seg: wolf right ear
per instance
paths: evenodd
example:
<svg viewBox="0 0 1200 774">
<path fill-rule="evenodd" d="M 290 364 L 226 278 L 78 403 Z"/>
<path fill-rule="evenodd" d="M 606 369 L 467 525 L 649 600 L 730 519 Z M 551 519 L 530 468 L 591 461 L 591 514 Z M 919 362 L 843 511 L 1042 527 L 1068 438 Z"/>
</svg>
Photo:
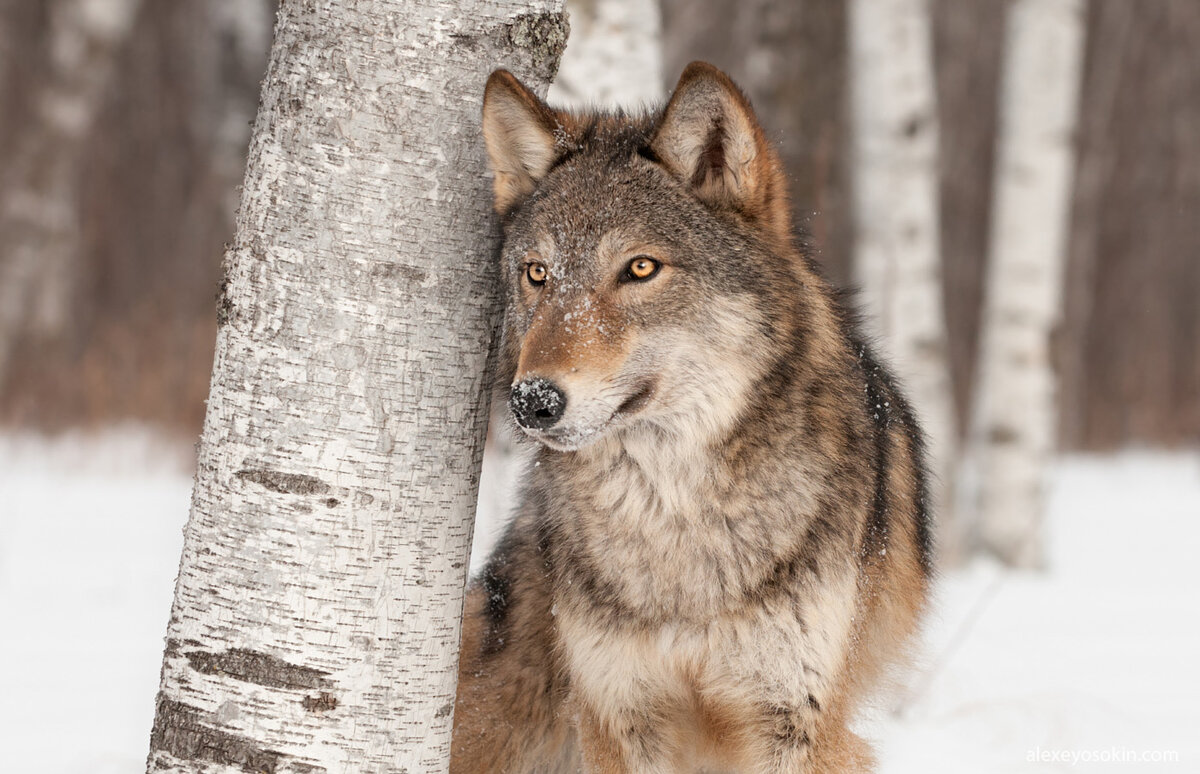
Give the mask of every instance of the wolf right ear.
<svg viewBox="0 0 1200 774">
<path fill-rule="evenodd" d="M 501 69 L 492 73 L 485 88 L 482 113 L 482 130 L 494 179 L 494 207 L 503 216 L 532 191 L 539 180 L 548 172 L 557 156 L 555 138 L 560 123 L 558 115 L 508 71 Z"/>
<path fill-rule="evenodd" d="M 725 73 L 706 62 L 692 62 L 684 71 L 651 140 L 650 147 L 661 162 L 703 201 L 716 208 L 734 210 L 758 222 L 785 239 L 791 238 L 790 210 L 781 166 L 746 97 Z"/>
</svg>

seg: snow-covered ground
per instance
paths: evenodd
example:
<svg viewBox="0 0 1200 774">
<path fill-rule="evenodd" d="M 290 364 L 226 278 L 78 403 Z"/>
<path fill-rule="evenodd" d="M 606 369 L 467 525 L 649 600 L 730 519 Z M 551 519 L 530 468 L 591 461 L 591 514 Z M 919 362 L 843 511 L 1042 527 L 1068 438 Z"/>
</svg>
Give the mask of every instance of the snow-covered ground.
<svg viewBox="0 0 1200 774">
<path fill-rule="evenodd" d="M 938 608 L 927 630 L 924 664 L 926 671 L 914 681 L 914 699 L 898 718 L 890 715 L 879 724 L 880 752 L 886 774 L 914 772 L 978 773 L 1032 771 L 1200 772 L 1200 542 L 1200 456 L 1128 453 L 1112 457 L 1069 457 L 1057 466 L 1050 508 L 1049 535 L 1050 570 L 1043 575 L 1011 574 L 983 561 L 943 578 Z"/>
<path fill-rule="evenodd" d="M 1012 575 L 984 562 L 945 575 L 909 700 L 898 715 L 886 704 L 863 728 L 878 741 L 885 774 L 1087 771 L 1200 772 L 1200 561 L 1200 454 L 1127 453 L 1113 457 L 1071 457 L 1061 463 L 1055 477 L 1050 530 L 1052 569 L 1043 575 Z M 0 436 L 0 773 L 106 774 L 142 771 L 165 629 L 190 493 L 189 451 L 134 429 L 90 437 L 40 438 Z M 489 470 L 483 497 L 487 514 L 478 546 L 488 545 L 504 489 L 503 476 Z"/>
</svg>

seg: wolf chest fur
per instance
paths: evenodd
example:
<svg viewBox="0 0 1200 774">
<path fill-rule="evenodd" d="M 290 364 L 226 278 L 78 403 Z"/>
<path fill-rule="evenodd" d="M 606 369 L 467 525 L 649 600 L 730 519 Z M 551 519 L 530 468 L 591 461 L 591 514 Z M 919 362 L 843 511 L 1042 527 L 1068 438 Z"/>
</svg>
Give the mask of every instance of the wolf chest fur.
<svg viewBox="0 0 1200 774">
<path fill-rule="evenodd" d="M 500 258 L 507 298 L 497 386 L 522 434 L 537 446 L 512 523 L 467 598 L 452 760 L 454 772 L 834 772 L 871 770 L 871 751 L 847 726 L 861 700 L 902 657 L 929 593 L 930 545 L 920 432 L 901 394 L 859 338 L 852 321 L 794 238 L 781 167 L 746 98 L 720 70 L 699 62 L 687 67 L 666 107 L 643 116 L 555 111 L 503 70 L 492 75 L 484 95 L 483 126 L 505 238 Z"/>
</svg>

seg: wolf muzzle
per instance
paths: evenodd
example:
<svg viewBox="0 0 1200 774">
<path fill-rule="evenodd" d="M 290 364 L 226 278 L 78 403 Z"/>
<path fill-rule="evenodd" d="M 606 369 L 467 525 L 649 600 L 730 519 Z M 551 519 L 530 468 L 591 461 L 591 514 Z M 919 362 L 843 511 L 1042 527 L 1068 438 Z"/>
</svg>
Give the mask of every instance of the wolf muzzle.
<svg viewBox="0 0 1200 774">
<path fill-rule="evenodd" d="M 509 405 L 518 424 L 524 428 L 535 430 L 546 430 L 556 424 L 565 413 L 567 401 L 564 392 L 549 380 L 542 378 L 524 379 L 513 385 L 510 396 Z"/>
</svg>

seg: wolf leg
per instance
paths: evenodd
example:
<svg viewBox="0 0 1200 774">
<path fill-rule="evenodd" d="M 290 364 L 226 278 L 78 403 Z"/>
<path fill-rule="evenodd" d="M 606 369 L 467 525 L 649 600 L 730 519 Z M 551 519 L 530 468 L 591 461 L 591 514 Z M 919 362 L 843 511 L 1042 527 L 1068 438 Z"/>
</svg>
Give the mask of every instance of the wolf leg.
<svg viewBox="0 0 1200 774">
<path fill-rule="evenodd" d="M 866 742 L 843 725 L 838 725 L 821 729 L 815 739 L 808 771 L 814 774 L 866 774 L 875 770 L 875 758 Z"/>
<path fill-rule="evenodd" d="M 874 761 L 866 744 L 839 720 L 822 717 L 818 723 L 816 716 L 806 711 L 774 707 L 763 714 L 747 736 L 749 744 L 743 759 L 748 761 L 747 770 L 793 774 L 866 774 L 874 769 Z"/>
<path fill-rule="evenodd" d="M 505 625 L 497 626 L 495 590 L 478 584 L 469 591 L 464 621 L 450 771 L 454 774 L 518 774 L 574 772 L 579 768 L 570 727 L 560 710 L 565 691 L 559 680 L 553 652 L 553 629 L 548 608 L 538 589 L 514 581 Z"/>
<path fill-rule="evenodd" d="M 586 774 L 671 774 L 677 770 L 669 750 L 654 720 L 648 716 L 624 713 L 620 718 L 600 718 L 595 712 L 582 707 L 578 713 L 578 736 Z"/>
</svg>

